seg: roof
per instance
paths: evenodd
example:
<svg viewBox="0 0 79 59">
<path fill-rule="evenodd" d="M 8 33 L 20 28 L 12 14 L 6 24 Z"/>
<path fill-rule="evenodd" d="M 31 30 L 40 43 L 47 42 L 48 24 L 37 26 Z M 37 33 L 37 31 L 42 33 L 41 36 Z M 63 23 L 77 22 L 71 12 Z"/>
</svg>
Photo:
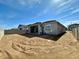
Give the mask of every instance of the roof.
<svg viewBox="0 0 79 59">
<path fill-rule="evenodd" d="M 70 24 L 72 25 L 68 25 L 71 26 L 79 26 L 79 24 Z"/>
<path fill-rule="evenodd" d="M 57 21 L 55 20 L 49 20 L 51 21 L 42 22 L 44 23 L 55 22 Z"/>
<path fill-rule="evenodd" d="M 41 24 L 41 22 L 35 22 L 37 23 L 33 23 L 36 24 Z"/>
<path fill-rule="evenodd" d="M 55 22 L 62 26 L 63 27 L 67 29 L 64 25 L 59 22 L 55 20 L 53 20 L 49 21 L 43 22 L 43 24 L 46 23 Z"/>
<path fill-rule="evenodd" d="M 46 23 L 55 22 L 62 26 L 63 28 L 67 29 L 64 25 L 55 20 L 49 20 L 51 21 L 41 22 L 37 22 L 32 24 L 26 25 L 20 25 L 17 27 L 24 26 L 31 26 L 40 25 Z"/>
</svg>

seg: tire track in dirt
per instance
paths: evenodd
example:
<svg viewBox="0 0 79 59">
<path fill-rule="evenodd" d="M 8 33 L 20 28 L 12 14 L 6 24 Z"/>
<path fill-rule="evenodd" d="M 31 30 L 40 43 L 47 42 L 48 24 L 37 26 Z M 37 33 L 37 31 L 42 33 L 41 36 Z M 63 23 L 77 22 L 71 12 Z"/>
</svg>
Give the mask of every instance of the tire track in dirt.
<svg viewBox="0 0 79 59">
<path fill-rule="evenodd" d="M 54 48 L 56 46 L 51 46 L 53 47 L 46 45 L 48 46 L 44 46 L 38 45 L 40 46 L 36 45 L 37 46 L 33 45 L 25 45 L 17 43 L 12 43 L 12 48 L 17 51 L 25 54 L 30 56 L 34 55 L 38 55 L 40 53 L 46 54 L 50 52 L 50 49 Z"/>
<path fill-rule="evenodd" d="M 4 50 L 0 50 L 0 58 L 3 59 L 13 59 L 11 55 L 8 51 Z"/>
<path fill-rule="evenodd" d="M 25 49 L 25 47 L 21 46 L 22 45 L 12 43 L 12 48 L 17 51 L 25 54 L 26 55 L 30 56 L 35 55 L 36 55 L 36 53 L 32 51 L 30 51 L 30 52 Z"/>
</svg>

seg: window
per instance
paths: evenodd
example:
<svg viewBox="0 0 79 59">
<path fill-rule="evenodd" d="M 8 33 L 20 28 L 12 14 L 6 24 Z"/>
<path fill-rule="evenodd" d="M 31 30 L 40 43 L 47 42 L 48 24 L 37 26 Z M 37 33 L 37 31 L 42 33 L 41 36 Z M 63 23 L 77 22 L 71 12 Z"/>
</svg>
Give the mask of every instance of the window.
<svg viewBox="0 0 79 59">
<path fill-rule="evenodd" d="M 21 30 L 22 30 L 22 28 L 18 28 Z"/>
</svg>

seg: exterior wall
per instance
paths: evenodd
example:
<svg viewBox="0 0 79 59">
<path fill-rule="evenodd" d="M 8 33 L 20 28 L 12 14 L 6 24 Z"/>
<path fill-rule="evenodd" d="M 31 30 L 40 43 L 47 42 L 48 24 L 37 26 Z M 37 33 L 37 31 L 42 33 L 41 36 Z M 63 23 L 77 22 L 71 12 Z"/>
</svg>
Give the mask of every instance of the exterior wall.
<svg viewBox="0 0 79 59">
<path fill-rule="evenodd" d="M 24 26 L 21 26 L 17 29 L 21 30 L 25 30 L 28 29 Z"/>
<path fill-rule="evenodd" d="M 2 29 L 0 29 L 0 41 L 4 35 L 4 30 Z"/>
<path fill-rule="evenodd" d="M 49 22 L 51 23 L 44 23 L 43 25 L 43 29 L 44 27 L 43 32 L 44 34 L 55 35 L 57 34 L 57 23 L 53 22 Z"/>
<path fill-rule="evenodd" d="M 18 27 L 19 32 L 20 31 L 24 31 L 25 33 L 34 34 L 36 33 L 31 33 L 31 27 L 33 26 L 37 26 L 38 28 L 38 33 L 36 34 L 41 34 L 42 32 L 41 24 L 33 24 L 29 25 L 22 25 Z"/>
<path fill-rule="evenodd" d="M 27 26 L 26 33 L 30 33 L 31 31 L 30 30 L 30 26 Z"/>
<path fill-rule="evenodd" d="M 61 34 L 65 32 L 66 32 L 66 28 L 62 26 L 57 23 L 57 34 Z"/>
<path fill-rule="evenodd" d="M 66 32 L 66 28 L 57 23 L 57 22 L 49 22 L 49 23 L 44 23 L 43 26 L 45 28 L 43 29 L 44 34 L 49 34 L 49 35 L 58 35 L 63 33 Z M 48 27 L 48 28 L 47 28 Z M 47 29 L 47 30 L 46 30 Z"/>
<path fill-rule="evenodd" d="M 24 33 L 25 34 L 26 33 L 30 33 L 30 27 L 26 25 L 21 25 L 23 26 L 18 27 L 18 31 Z"/>
<path fill-rule="evenodd" d="M 42 29 L 41 24 L 34 24 L 28 27 L 30 29 L 28 29 L 29 33 L 34 34 L 41 34 L 42 33 Z M 33 26 L 37 26 L 38 28 L 38 33 L 31 33 L 31 29 L 30 28 Z"/>
<path fill-rule="evenodd" d="M 38 34 L 42 34 L 42 29 L 41 25 L 38 25 Z"/>
</svg>

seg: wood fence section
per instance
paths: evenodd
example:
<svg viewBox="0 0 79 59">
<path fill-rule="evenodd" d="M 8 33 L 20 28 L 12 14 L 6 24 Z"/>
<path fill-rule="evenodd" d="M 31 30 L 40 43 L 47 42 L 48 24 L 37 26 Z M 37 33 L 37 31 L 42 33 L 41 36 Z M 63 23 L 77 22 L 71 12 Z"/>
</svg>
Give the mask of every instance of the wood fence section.
<svg viewBox="0 0 79 59">
<path fill-rule="evenodd" d="M 79 27 L 74 28 L 72 29 L 72 33 L 73 33 L 77 40 L 79 40 Z"/>
</svg>

